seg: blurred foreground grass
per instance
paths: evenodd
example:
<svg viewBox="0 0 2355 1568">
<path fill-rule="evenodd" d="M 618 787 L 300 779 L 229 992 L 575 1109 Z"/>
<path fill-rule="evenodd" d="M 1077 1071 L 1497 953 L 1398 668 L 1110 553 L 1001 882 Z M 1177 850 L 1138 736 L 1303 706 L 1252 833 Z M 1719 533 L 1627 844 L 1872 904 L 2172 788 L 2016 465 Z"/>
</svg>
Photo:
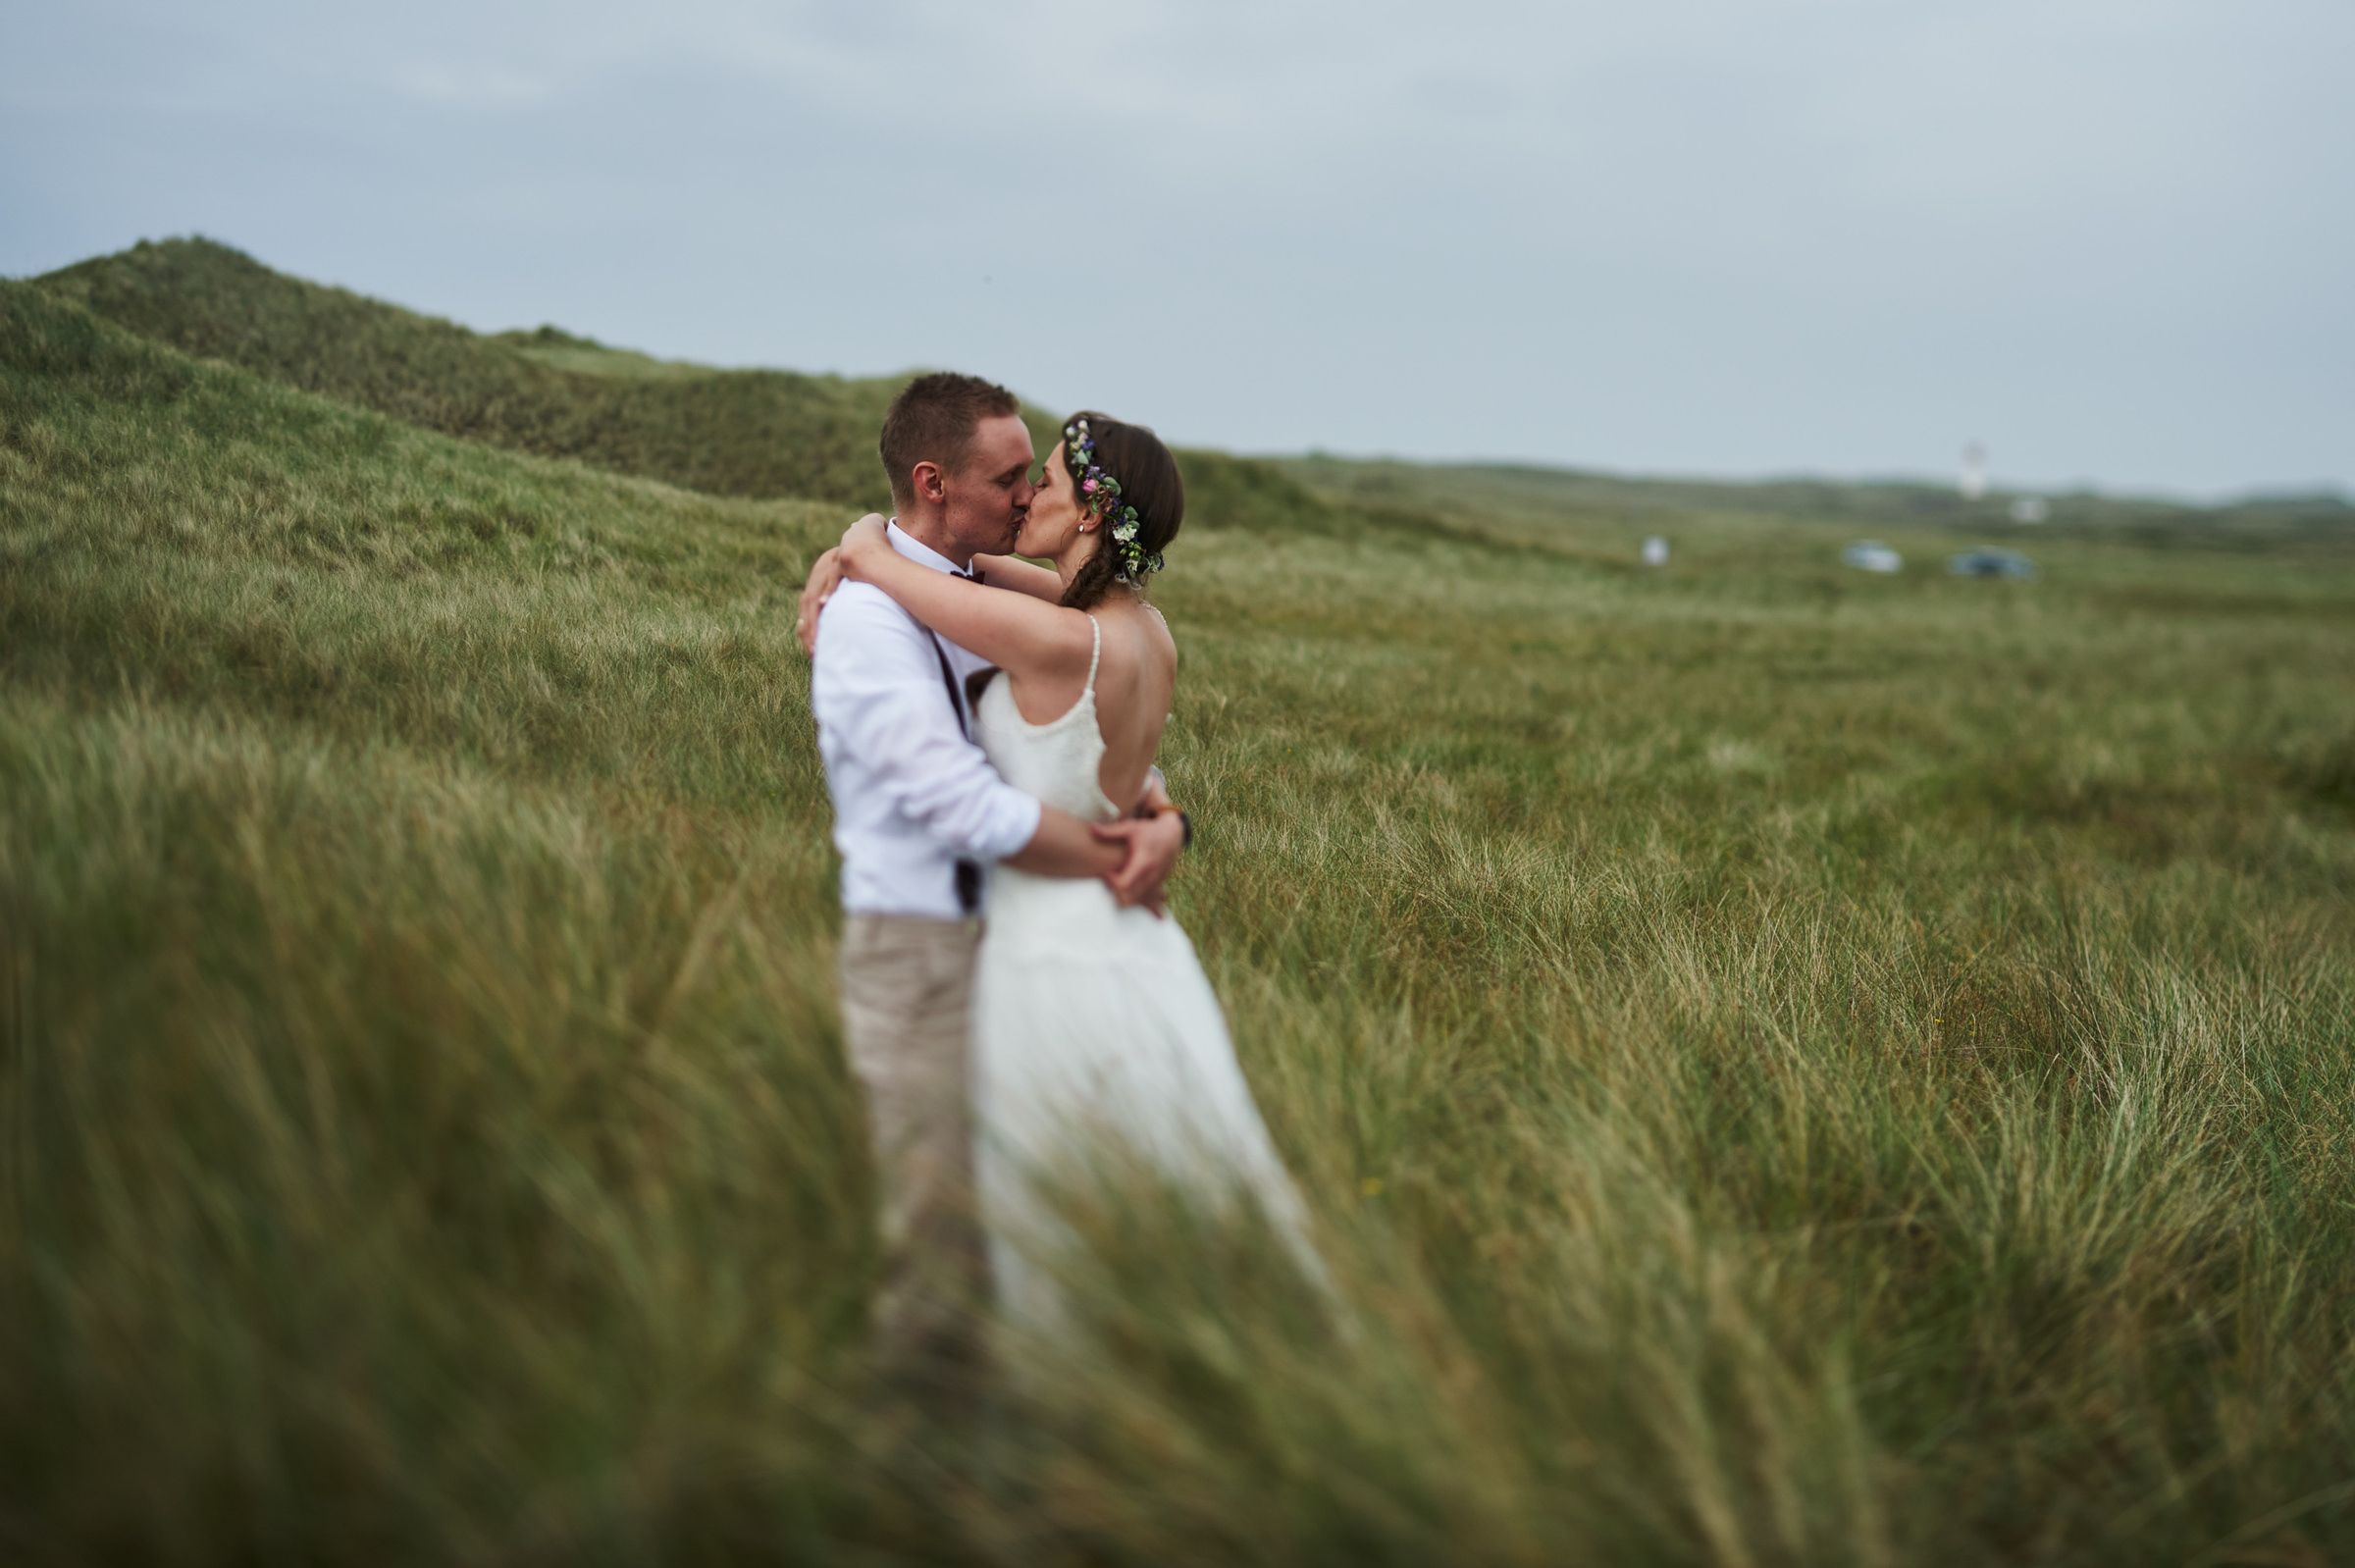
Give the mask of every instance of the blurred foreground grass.
<svg viewBox="0 0 2355 1568">
<path fill-rule="evenodd" d="M 1160 592 L 1186 657 L 1166 763 L 1204 833 L 1177 887 L 1265 1110 L 1311 1201 L 1360 1333 L 1337 1338 L 1258 1247 L 1117 1187 L 1095 1195 L 1103 1273 L 1081 1284 L 1104 1347 L 969 1443 L 867 1409 L 857 1355 L 869 1254 L 864 1151 L 833 1015 L 831 853 L 789 603 L 840 508 L 710 497 L 449 440 L 147 343 L 41 287 L 0 284 L 0 1542 L 23 1561 L 741 1560 L 2318 1563 L 2355 1557 L 2355 540 L 2318 530 L 2224 553 L 2052 535 L 2038 585 L 1953 581 L 1923 570 L 1948 535 L 1882 528 L 1917 569 L 1888 581 L 1832 565 L 1854 522 L 1689 521 L 1668 573 L 1639 575 L 1607 517 L 1472 539 L 1464 516 L 1350 518 L 1281 487 L 1209 489 Z"/>
</svg>

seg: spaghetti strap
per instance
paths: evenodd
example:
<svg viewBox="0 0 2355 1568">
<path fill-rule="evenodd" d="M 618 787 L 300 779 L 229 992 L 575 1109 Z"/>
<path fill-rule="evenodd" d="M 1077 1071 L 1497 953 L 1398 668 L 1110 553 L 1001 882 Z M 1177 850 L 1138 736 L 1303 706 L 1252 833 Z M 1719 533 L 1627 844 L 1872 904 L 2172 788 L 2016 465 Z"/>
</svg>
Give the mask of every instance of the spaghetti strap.
<svg viewBox="0 0 2355 1568">
<path fill-rule="evenodd" d="M 1091 611 L 1089 617 L 1093 634 L 1093 646 L 1091 650 L 1091 661 L 1083 696 L 1092 696 L 1101 653 L 1101 623 Z"/>
</svg>

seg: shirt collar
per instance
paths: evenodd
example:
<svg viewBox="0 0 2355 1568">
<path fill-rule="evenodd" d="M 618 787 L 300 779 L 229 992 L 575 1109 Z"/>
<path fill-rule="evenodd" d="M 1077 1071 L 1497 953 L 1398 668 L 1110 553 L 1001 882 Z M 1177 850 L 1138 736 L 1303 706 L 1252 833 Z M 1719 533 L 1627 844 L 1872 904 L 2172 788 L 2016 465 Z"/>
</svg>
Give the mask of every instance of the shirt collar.
<svg viewBox="0 0 2355 1568">
<path fill-rule="evenodd" d="M 896 551 L 907 558 L 936 570 L 961 575 L 967 575 L 965 570 L 901 529 L 895 518 L 887 522 L 887 539 Z"/>
</svg>

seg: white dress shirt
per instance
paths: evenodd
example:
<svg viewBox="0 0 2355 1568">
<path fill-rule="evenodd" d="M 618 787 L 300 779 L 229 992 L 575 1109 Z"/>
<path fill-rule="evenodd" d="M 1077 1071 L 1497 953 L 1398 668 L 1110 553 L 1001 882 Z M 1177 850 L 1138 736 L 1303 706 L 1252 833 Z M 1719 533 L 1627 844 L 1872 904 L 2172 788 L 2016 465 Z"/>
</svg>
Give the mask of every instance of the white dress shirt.
<svg viewBox="0 0 2355 1568">
<path fill-rule="evenodd" d="M 846 912 L 961 918 L 955 868 L 960 858 L 989 863 L 1021 851 L 1036 834 L 1043 810 L 1036 799 L 1005 783 L 968 736 L 963 690 L 965 677 L 987 661 L 933 634 L 880 589 L 846 580 L 821 609 L 810 691 L 820 749 L 835 812 L 834 842 L 842 857 L 841 900 Z M 955 564 L 903 532 L 894 522 L 886 531 L 898 553 L 937 570 L 955 572 Z M 944 654 L 955 680 L 954 696 L 941 671 Z"/>
</svg>

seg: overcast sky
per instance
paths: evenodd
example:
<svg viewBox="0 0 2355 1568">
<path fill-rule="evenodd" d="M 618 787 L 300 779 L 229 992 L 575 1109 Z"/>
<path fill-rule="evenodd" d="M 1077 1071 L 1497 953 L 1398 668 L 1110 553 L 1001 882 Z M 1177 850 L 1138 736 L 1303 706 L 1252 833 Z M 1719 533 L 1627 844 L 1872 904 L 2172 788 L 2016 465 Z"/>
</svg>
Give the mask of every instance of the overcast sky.
<svg viewBox="0 0 2355 1568">
<path fill-rule="evenodd" d="M 1999 483 L 2206 493 L 2355 484 L 2355 5 L 2351 0 L 1462 0 L 1446 7 L 1377 0 L 936 0 L 322 4 L 315 0 L 0 0 L 0 273 L 22 276 L 158 236 L 202 232 L 283 269 L 491 330 L 546 322 L 666 356 L 863 374 L 934 364 L 985 373 L 1055 408 L 1097 404 L 1183 442 L 1245 449 L 1519 458 L 1642 472 L 1950 475 L 1966 440 L 1986 443 Z"/>
</svg>

